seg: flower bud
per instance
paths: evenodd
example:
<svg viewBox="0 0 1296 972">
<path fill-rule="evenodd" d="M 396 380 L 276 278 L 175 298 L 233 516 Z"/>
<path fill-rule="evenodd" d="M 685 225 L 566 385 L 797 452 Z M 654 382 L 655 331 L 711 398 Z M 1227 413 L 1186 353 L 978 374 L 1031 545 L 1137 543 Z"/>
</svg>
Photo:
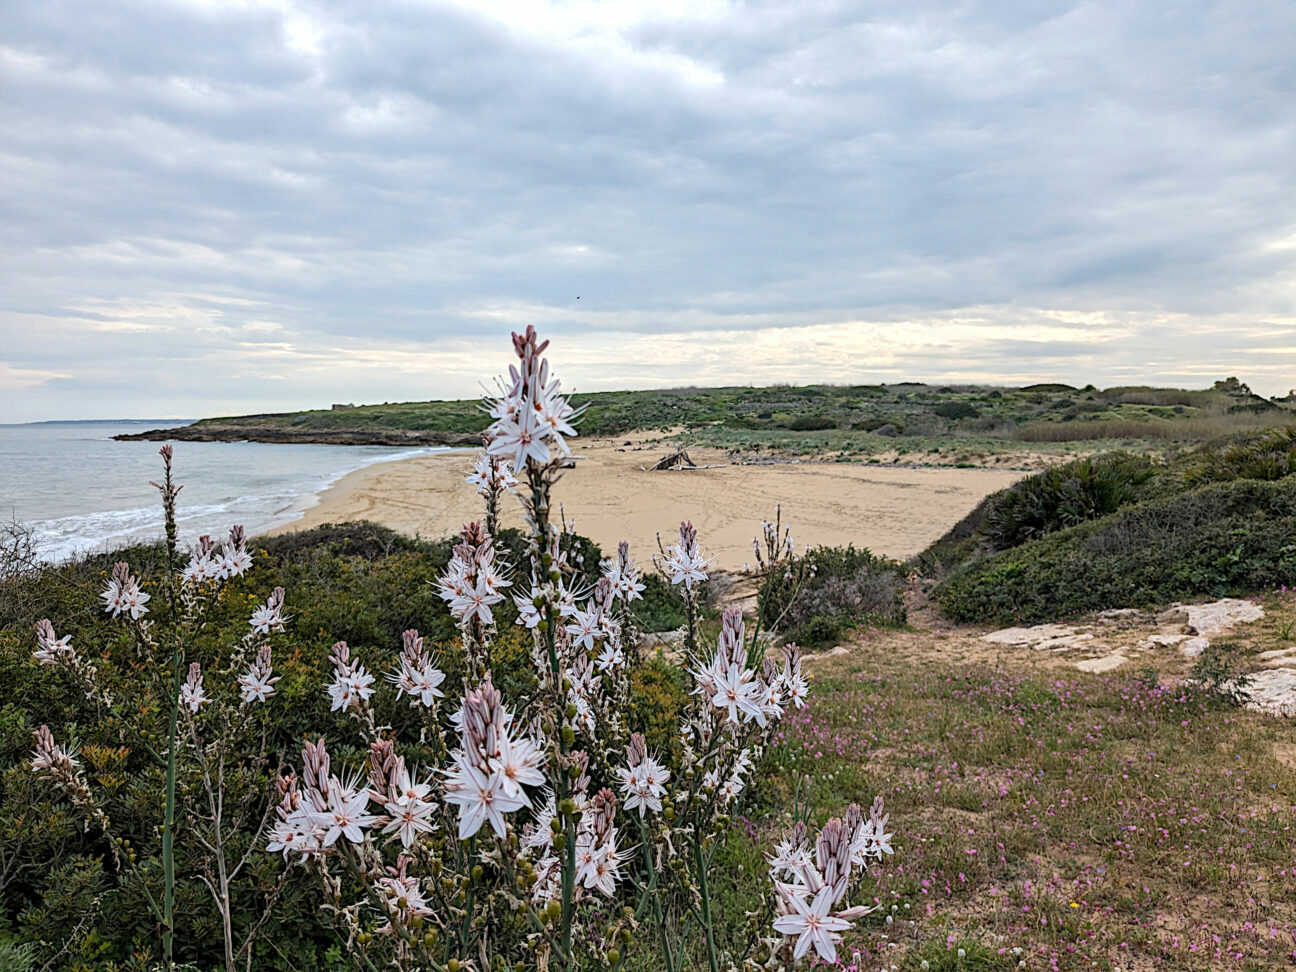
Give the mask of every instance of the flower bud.
<svg viewBox="0 0 1296 972">
<path fill-rule="evenodd" d="M 616 966 L 620 961 L 621 956 L 619 950 L 615 948 L 610 948 L 607 953 L 607 961 L 610 966 Z"/>
</svg>

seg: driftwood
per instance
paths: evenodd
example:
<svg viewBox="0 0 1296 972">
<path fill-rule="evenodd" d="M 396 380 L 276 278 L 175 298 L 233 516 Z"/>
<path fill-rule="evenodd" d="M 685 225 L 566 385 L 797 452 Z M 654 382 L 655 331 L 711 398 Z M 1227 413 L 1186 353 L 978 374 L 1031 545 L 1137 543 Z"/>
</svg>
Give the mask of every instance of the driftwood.
<svg viewBox="0 0 1296 972">
<path fill-rule="evenodd" d="M 678 451 L 664 457 L 648 468 L 654 471 L 669 470 L 697 466 L 689 457 L 686 451 Z"/>
</svg>

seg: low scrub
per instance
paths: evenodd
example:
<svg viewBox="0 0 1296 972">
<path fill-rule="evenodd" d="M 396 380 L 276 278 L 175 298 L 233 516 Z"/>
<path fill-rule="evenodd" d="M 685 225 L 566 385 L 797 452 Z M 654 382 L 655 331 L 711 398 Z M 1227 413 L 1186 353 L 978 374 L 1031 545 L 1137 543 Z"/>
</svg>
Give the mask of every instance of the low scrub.
<svg viewBox="0 0 1296 972">
<path fill-rule="evenodd" d="M 905 610 L 901 595 L 905 572 L 902 564 L 852 545 L 845 547 L 817 547 L 808 552 L 807 558 L 813 566 L 813 573 L 803 581 L 798 595 L 787 583 L 787 589 L 774 591 L 766 606 L 766 624 L 781 617 L 780 626 L 787 639 L 808 647 L 819 647 L 837 642 L 849 628 L 865 623 L 892 625 L 905 623 Z"/>
<path fill-rule="evenodd" d="M 1027 479 L 1004 493 L 1000 501 L 991 507 L 982 529 L 996 550 L 1004 550 L 1077 524 L 1107 515 L 1139 499 L 1144 488 L 1156 475 L 1157 467 L 1147 458 L 1122 451 L 1095 457 L 1086 457 L 1048 469 Z"/>
<path fill-rule="evenodd" d="M 1296 483 L 1290 479 L 1273 482 L 1246 480 L 1213 484 L 1173 496 L 1150 500 L 988 557 L 951 576 L 937 588 L 937 599 L 947 616 L 960 621 L 1042 621 L 1106 608 L 1145 606 L 1203 594 L 1221 596 L 1296 584 Z"/>
</svg>

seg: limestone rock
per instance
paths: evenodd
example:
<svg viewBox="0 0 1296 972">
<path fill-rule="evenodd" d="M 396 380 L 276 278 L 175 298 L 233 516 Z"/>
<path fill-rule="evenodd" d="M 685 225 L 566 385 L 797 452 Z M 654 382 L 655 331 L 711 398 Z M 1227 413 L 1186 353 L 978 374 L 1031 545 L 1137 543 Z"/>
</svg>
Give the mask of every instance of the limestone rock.
<svg viewBox="0 0 1296 972">
<path fill-rule="evenodd" d="M 1276 715 L 1288 717 L 1296 716 L 1296 670 L 1281 668 L 1255 673 L 1249 686 L 1250 698 L 1246 704 L 1248 708 Z"/>
<path fill-rule="evenodd" d="M 1206 604 L 1186 606 L 1187 624 L 1192 633 L 1205 637 L 1217 636 L 1228 632 L 1237 625 L 1254 621 L 1264 617 L 1264 610 L 1250 601 L 1238 599 L 1223 599 Z"/>
<path fill-rule="evenodd" d="M 1197 657 L 1201 655 L 1210 644 L 1209 640 L 1203 637 L 1195 637 L 1187 640 L 1180 644 L 1180 650 L 1186 657 Z"/>
<path fill-rule="evenodd" d="M 1083 660 L 1076 663 L 1076 669 L 1092 673 L 1101 673 L 1111 671 L 1124 664 L 1129 659 L 1119 652 L 1109 655 Z"/>
<path fill-rule="evenodd" d="M 1031 645 L 1054 639 L 1074 636 L 1077 632 L 1074 628 L 1051 624 L 1042 624 L 1027 628 L 1013 627 L 992 632 L 981 637 L 982 641 L 996 644 L 1017 645 Z"/>
</svg>

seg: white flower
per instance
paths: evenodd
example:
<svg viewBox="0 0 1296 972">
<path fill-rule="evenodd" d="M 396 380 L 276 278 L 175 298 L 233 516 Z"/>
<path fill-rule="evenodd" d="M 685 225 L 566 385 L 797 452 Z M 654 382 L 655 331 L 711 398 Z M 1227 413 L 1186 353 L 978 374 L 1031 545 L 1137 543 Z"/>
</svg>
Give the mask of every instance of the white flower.
<svg viewBox="0 0 1296 972">
<path fill-rule="evenodd" d="M 624 653 L 621 646 L 609 641 L 604 646 L 595 663 L 596 667 L 601 671 L 607 671 L 614 668 L 620 668 L 624 666 L 626 661 Z"/>
<path fill-rule="evenodd" d="M 850 928 L 850 923 L 844 919 L 830 913 L 833 903 L 833 890 L 831 886 L 824 886 L 808 902 L 803 895 L 790 891 L 782 891 L 781 898 L 792 909 L 792 913 L 780 916 L 773 923 L 773 928 L 785 936 L 798 938 L 794 950 L 794 960 L 802 959 L 812 945 L 823 962 L 832 963 L 836 961 L 836 943 L 841 940 L 840 932 Z"/>
<path fill-rule="evenodd" d="M 456 762 L 456 767 L 447 777 L 445 801 L 460 806 L 458 839 L 464 840 L 476 834 L 488 820 L 497 836 L 503 838 L 506 834 L 505 813 L 516 811 L 525 805 L 524 798 L 507 796 L 500 774 L 495 771 L 488 775 L 460 758 Z"/>
<path fill-rule="evenodd" d="M 668 770 L 651 757 L 646 757 L 643 761 L 634 766 L 616 768 L 615 772 L 619 779 L 624 801 L 623 807 L 627 813 L 638 808 L 641 817 L 645 816 L 646 811 L 660 812 L 662 808 L 662 799 L 666 791 L 665 785 L 671 776 Z"/>
<path fill-rule="evenodd" d="M 43 619 L 37 623 L 38 648 L 32 656 L 42 664 L 57 664 L 62 660 L 72 655 L 73 651 L 70 645 L 71 635 L 66 635 L 58 639 L 52 624 L 48 619 Z"/>
<path fill-rule="evenodd" d="M 710 562 L 699 553 L 681 550 L 679 545 L 674 545 L 664 562 L 664 568 L 673 585 L 681 584 L 690 589 L 697 583 L 705 582 L 708 578 L 706 570 Z"/>
<path fill-rule="evenodd" d="M 271 678 L 270 674 L 250 670 L 238 678 L 238 683 L 243 701 L 249 703 L 255 701 L 264 703 L 275 691 L 272 684 L 277 678 Z"/>
<path fill-rule="evenodd" d="M 330 786 L 327 809 L 310 814 L 311 822 L 326 830 L 320 844 L 325 847 L 331 846 L 342 835 L 355 844 L 364 840 L 363 829 L 372 825 L 378 820 L 377 816 L 366 812 L 369 799 L 368 790 L 363 790 L 358 793 L 347 792 L 350 788 L 339 784 Z"/>
<path fill-rule="evenodd" d="M 403 797 L 399 800 L 383 805 L 392 820 L 383 828 L 383 833 L 396 833 L 403 847 L 408 849 L 420 833 L 432 832 L 436 825 L 429 818 L 435 810 L 434 805 L 419 798 L 410 799 Z"/>
<path fill-rule="evenodd" d="M 523 806 L 531 806 L 530 800 L 522 786 L 543 786 L 547 780 L 539 768 L 545 761 L 545 754 L 535 741 L 527 737 L 514 740 L 507 732 L 499 738 L 499 755 L 490 760 L 490 767 L 498 777 L 501 791 L 509 798 L 520 800 Z"/>
<path fill-rule="evenodd" d="M 571 623 L 565 626 L 565 630 L 572 636 L 573 645 L 589 650 L 593 649 L 595 640 L 602 637 L 601 618 L 599 610 L 594 606 L 590 606 L 587 610 L 578 612 Z"/>
<path fill-rule="evenodd" d="M 304 853 L 308 850 L 316 849 L 318 845 L 314 838 L 309 832 L 303 833 L 291 820 L 281 820 L 276 822 L 271 831 L 266 849 L 270 854 L 282 851 L 285 861 L 291 851 Z"/>
<path fill-rule="evenodd" d="M 492 439 L 487 449 L 491 455 L 508 458 L 514 469 L 521 471 L 530 460 L 542 466 L 550 462 L 551 454 L 545 440 L 546 426 L 541 424 L 538 414 L 534 408 L 523 406 L 514 416 L 497 420 L 491 427 Z"/>
<path fill-rule="evenodd" d="M 739 712 L 748 719 L 757 719 L 763 726 L 764 715 L 753 697 L 756 686 L 749 680 L 752 674 L 749 670 L 742 669 L 736 664 L 730 664 L 715 680 L 715 689 L 713 697 L 713 706 L 728 709 L 728 720 L 732 723 L 738 723 L 740 719 Z"/>
</svg>

